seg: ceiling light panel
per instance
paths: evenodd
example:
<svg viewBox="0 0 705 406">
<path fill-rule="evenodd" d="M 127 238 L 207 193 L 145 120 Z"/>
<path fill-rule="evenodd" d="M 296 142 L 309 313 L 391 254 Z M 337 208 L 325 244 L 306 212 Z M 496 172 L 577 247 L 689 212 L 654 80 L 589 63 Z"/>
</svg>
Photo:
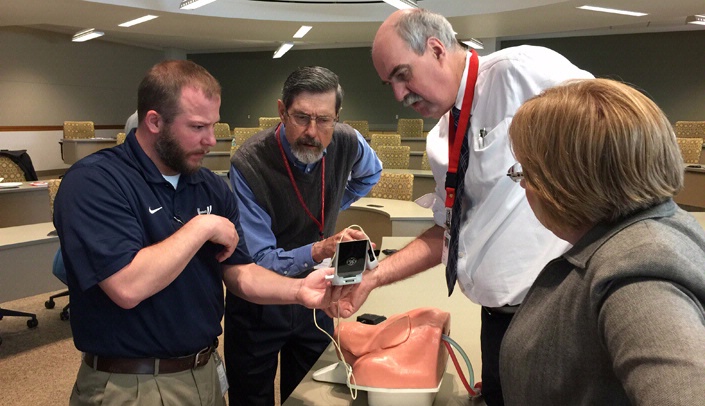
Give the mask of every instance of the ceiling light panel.
<svg viewBox="0 0 705 406">
<path fill-rule="evenodd" d="M 120 27 L 129 27 L 148 21 L 149 21 L 159 17 L 158 16 L 152 15 L 145 15 L 145 16 L 119 24 Z"/>
<path fill-rule="evenodd" d="M 686 19 L 686 23 L 691 24 L 701 25 L 705 25 L 705 15 L 691 15 L 693 16 L 688 16 Z"/>
<path fill-rule="evenodd" d="M 104 35 L 104 32 L 96 31 L 94 27 L 89 29 L 83 30 L 76 33 L 72 38 L 72 42 L 84 42 Z"/>
<path fill-rule="evenodd" d="M 294 42 L 286 42 L 281 45 L 275 52 L 273 56 L 273 60 L 274 59 L 280 58 L 294 46 Z"/>
<path fill-rule="evenodd" d="M 180 4 L 180 9 L 188 10 L 192 10 L 206 5 L 211 3 L 215 1 L 216 0 L 183 0 Z"/>
<path fill-rule="evenodd" d="M 293 35 L 293 38 L 303 38 L 312 28 L 312 26 L 302 25 L 298 31 Z"/>
<path fill-rule="evenodd" d="M 418 8 L 418 6 L 416 2 L 412 0 L 384 0 L 384 2 L 398 9 L 403 9 Z"/>
<path fill-rule="evenodd" d="M 648 15 L 648 13 L 637 12 L 633 11 L 615 9 L 609 8 L 599 7 L 587 5 L 582 5 L 584 6 L 576 7 L 579 9 L 616 14 L 632 16 L 640 17 L 643 16 Z"/>
</svg>

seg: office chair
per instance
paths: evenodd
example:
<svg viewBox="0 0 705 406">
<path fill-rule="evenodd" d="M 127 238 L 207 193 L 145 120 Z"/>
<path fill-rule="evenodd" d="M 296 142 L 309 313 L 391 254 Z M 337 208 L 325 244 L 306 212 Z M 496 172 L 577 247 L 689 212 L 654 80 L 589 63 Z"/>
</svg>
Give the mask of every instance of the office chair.
<svg viewBox="0 0 705 406">
<path fill-rule="evenodd" d="M 214 128 L 215 138 L 231 138 L 232 136 L 231 132 L 230 131 L 230 127 L 228 123 L 220 122 L 219 122 L 215 124 Z"/>
<path fill-rule="evenodd" d="M 398 134 L 376 134 L 372 133 L 370 140 L 370 146 L 373 150 L 377 151 L 380 146 L 401 146 L 401 136 Z"/>
<path fill-rule="evenodd" d="M 424 137 L 423 130 L 423 126 L 424 124 L 423 119 L 399 119 L 398 124 L 397 133 L 401 135 L 402 138 L 407 137 Z"/>
<path fill-rule="evenodd" d="M 95 138 L 95 134 L 94 123 L 91 121 L 65 121 L 63 127 L 63 137 L 66 139 L 86 139 Z"/>
<path fill-rule="evenodd" d="M 410 146 L 393 146 L 383 145 L 378 147 L 377 148 L 377 155 L 382 164 L 384 169 L 409 169 L 410 153 Z"/>
<path fill-rule="evenodd" d="M 383 170 L 379 181 L 371 190 L 367 197 L 411 201 L 413 194 L 413 185 L 414 175 L 409 173 L 404 173 L 400 174 L 384 172 Z"/>
<path fill-rule="evenodd" d="M 52 266 L 52 273 L 65 284 L 67 284 L 66 272 L 61 254 L 61 249 L 59 248 L 54 258 Z M 51 179 L 47 181 L 48 186 L 50 209 L 51 216 L 53 220 L 54 201 L 60 185 L 61 179 Z M 55 303 L 54 299 L 69 295 L 69 291 L 66 290 L 50 296 L 48 300 L 45 303 L 45 309 L 52 309 L 55 307 Z M 60 320 L 69 320 L 69 307 L 70 303 L 67 303 L 63 308 L 60 314 Z"/>
<path fill-rule="evenodd" d="M 279 124 L 281 121 L 280 117 L 276 116 L 277 117 L 259 117 L 259 127 L 263 128 L 268 128 L 273 127 Z"/>
<path fill-rule="evenodd" d="M 0 177 L 4 178 L 4 182 L 22 182 L 26 181 L 25 176 L 21 168 L 16 164 L 9 158 L 5 156 L 0 156 Z"/>
<path fill-rule="evenodd" d="M 0 321 L 6 316 L 17 317 L 27 317 L 31 318 L 27 321 L 28 328 L 34 328 L 38 326 L 38 321 L 36 317 L 36 314 L 32 313 L 18 311 L 7 309 L 0 307 Z M 2 339 L 0 336 L 0 344 L 2 344 Z"/>
<path fill-rule="evenodd" d="M 360 132 L 361 134 L 364 138 L 368 138 L 369 134 L 369 125 L 367 120 L 346 120 L 342 122 L 349 125 Z"/>
<path fill-rule="evenodd" d="M 61 252 L 61 248 L 59 248 L 56 253 L 53 262 L 52 269 L 52 273 L 65 284 L 67 284 L 67 278 L 62 256 Z M 50 296 L 48 300 L 45 303 L 45 308 L 49 309 L 53 309 L 55 305 L 54 299 L 69 295 L 69 291 L 66 290 Z M 64 321 L 69 320 L 70 315 L 69 313 L 70 301 L 63 308 L 60 314 L 60 319 Z"/>
</svg>

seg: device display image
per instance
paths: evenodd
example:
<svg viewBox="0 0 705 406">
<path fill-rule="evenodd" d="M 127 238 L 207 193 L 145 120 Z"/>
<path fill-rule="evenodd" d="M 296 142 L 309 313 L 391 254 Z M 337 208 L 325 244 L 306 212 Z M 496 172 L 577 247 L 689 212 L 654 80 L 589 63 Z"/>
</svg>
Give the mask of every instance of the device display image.
<svg viewBox="0 0 705 406">
<path fill-rule="evenodd" d="M 368 257 L 368 248 L 369 244 L 368 240 L 355 240 L 353 241 L 338 242 L 334 262 L 335 274 L 330 276 L 334 285 L 343 285 L 360 283 L 362 279 L 362 272 L 366 269 L 369 262 Z"/>
</svg>

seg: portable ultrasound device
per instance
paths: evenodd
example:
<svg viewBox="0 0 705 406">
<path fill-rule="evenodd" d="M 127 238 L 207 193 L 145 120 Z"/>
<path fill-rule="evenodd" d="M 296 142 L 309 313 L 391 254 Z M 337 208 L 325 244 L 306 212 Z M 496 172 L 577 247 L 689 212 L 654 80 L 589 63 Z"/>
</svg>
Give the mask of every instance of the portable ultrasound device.
<svg viewBox="0 0 705 406">
<path fill-rule="evenodd" d="M 367 269 L 374 269 L 378 262 L 369 240 L 357 240 L 341 242 L 337 244 L 334 264 L 335 274 L 326 276 L 327 279 L 332 280 L 332 285 L 343 285 L 356 284 L 362 282 L 362 273 Z"/>
</svg>

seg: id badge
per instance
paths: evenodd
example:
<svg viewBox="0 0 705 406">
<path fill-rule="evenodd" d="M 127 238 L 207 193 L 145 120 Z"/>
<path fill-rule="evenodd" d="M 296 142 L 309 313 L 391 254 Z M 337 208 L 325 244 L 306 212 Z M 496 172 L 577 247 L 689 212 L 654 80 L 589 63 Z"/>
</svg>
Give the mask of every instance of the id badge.
<svg viewBox="0 0 705 406">
<path fill-rule="evenodd" d="M 227 392 L 229 388 L 225 367 L 219 355 L 216 351 L 215 355 L 216 361 L 216 368 L 218 376 L 220 386 L 221 390 L 221 395 L 224 397 Z"/>
<path fill-rule="evenodd" d="M 448 260 L 448 254 L 449 250 L 450 238 L 451 238 L 449 229 L 445 229 L 444 234 L 443 242 L 442 257 L 442 263 L 447 266 Z"/>
</svg>

